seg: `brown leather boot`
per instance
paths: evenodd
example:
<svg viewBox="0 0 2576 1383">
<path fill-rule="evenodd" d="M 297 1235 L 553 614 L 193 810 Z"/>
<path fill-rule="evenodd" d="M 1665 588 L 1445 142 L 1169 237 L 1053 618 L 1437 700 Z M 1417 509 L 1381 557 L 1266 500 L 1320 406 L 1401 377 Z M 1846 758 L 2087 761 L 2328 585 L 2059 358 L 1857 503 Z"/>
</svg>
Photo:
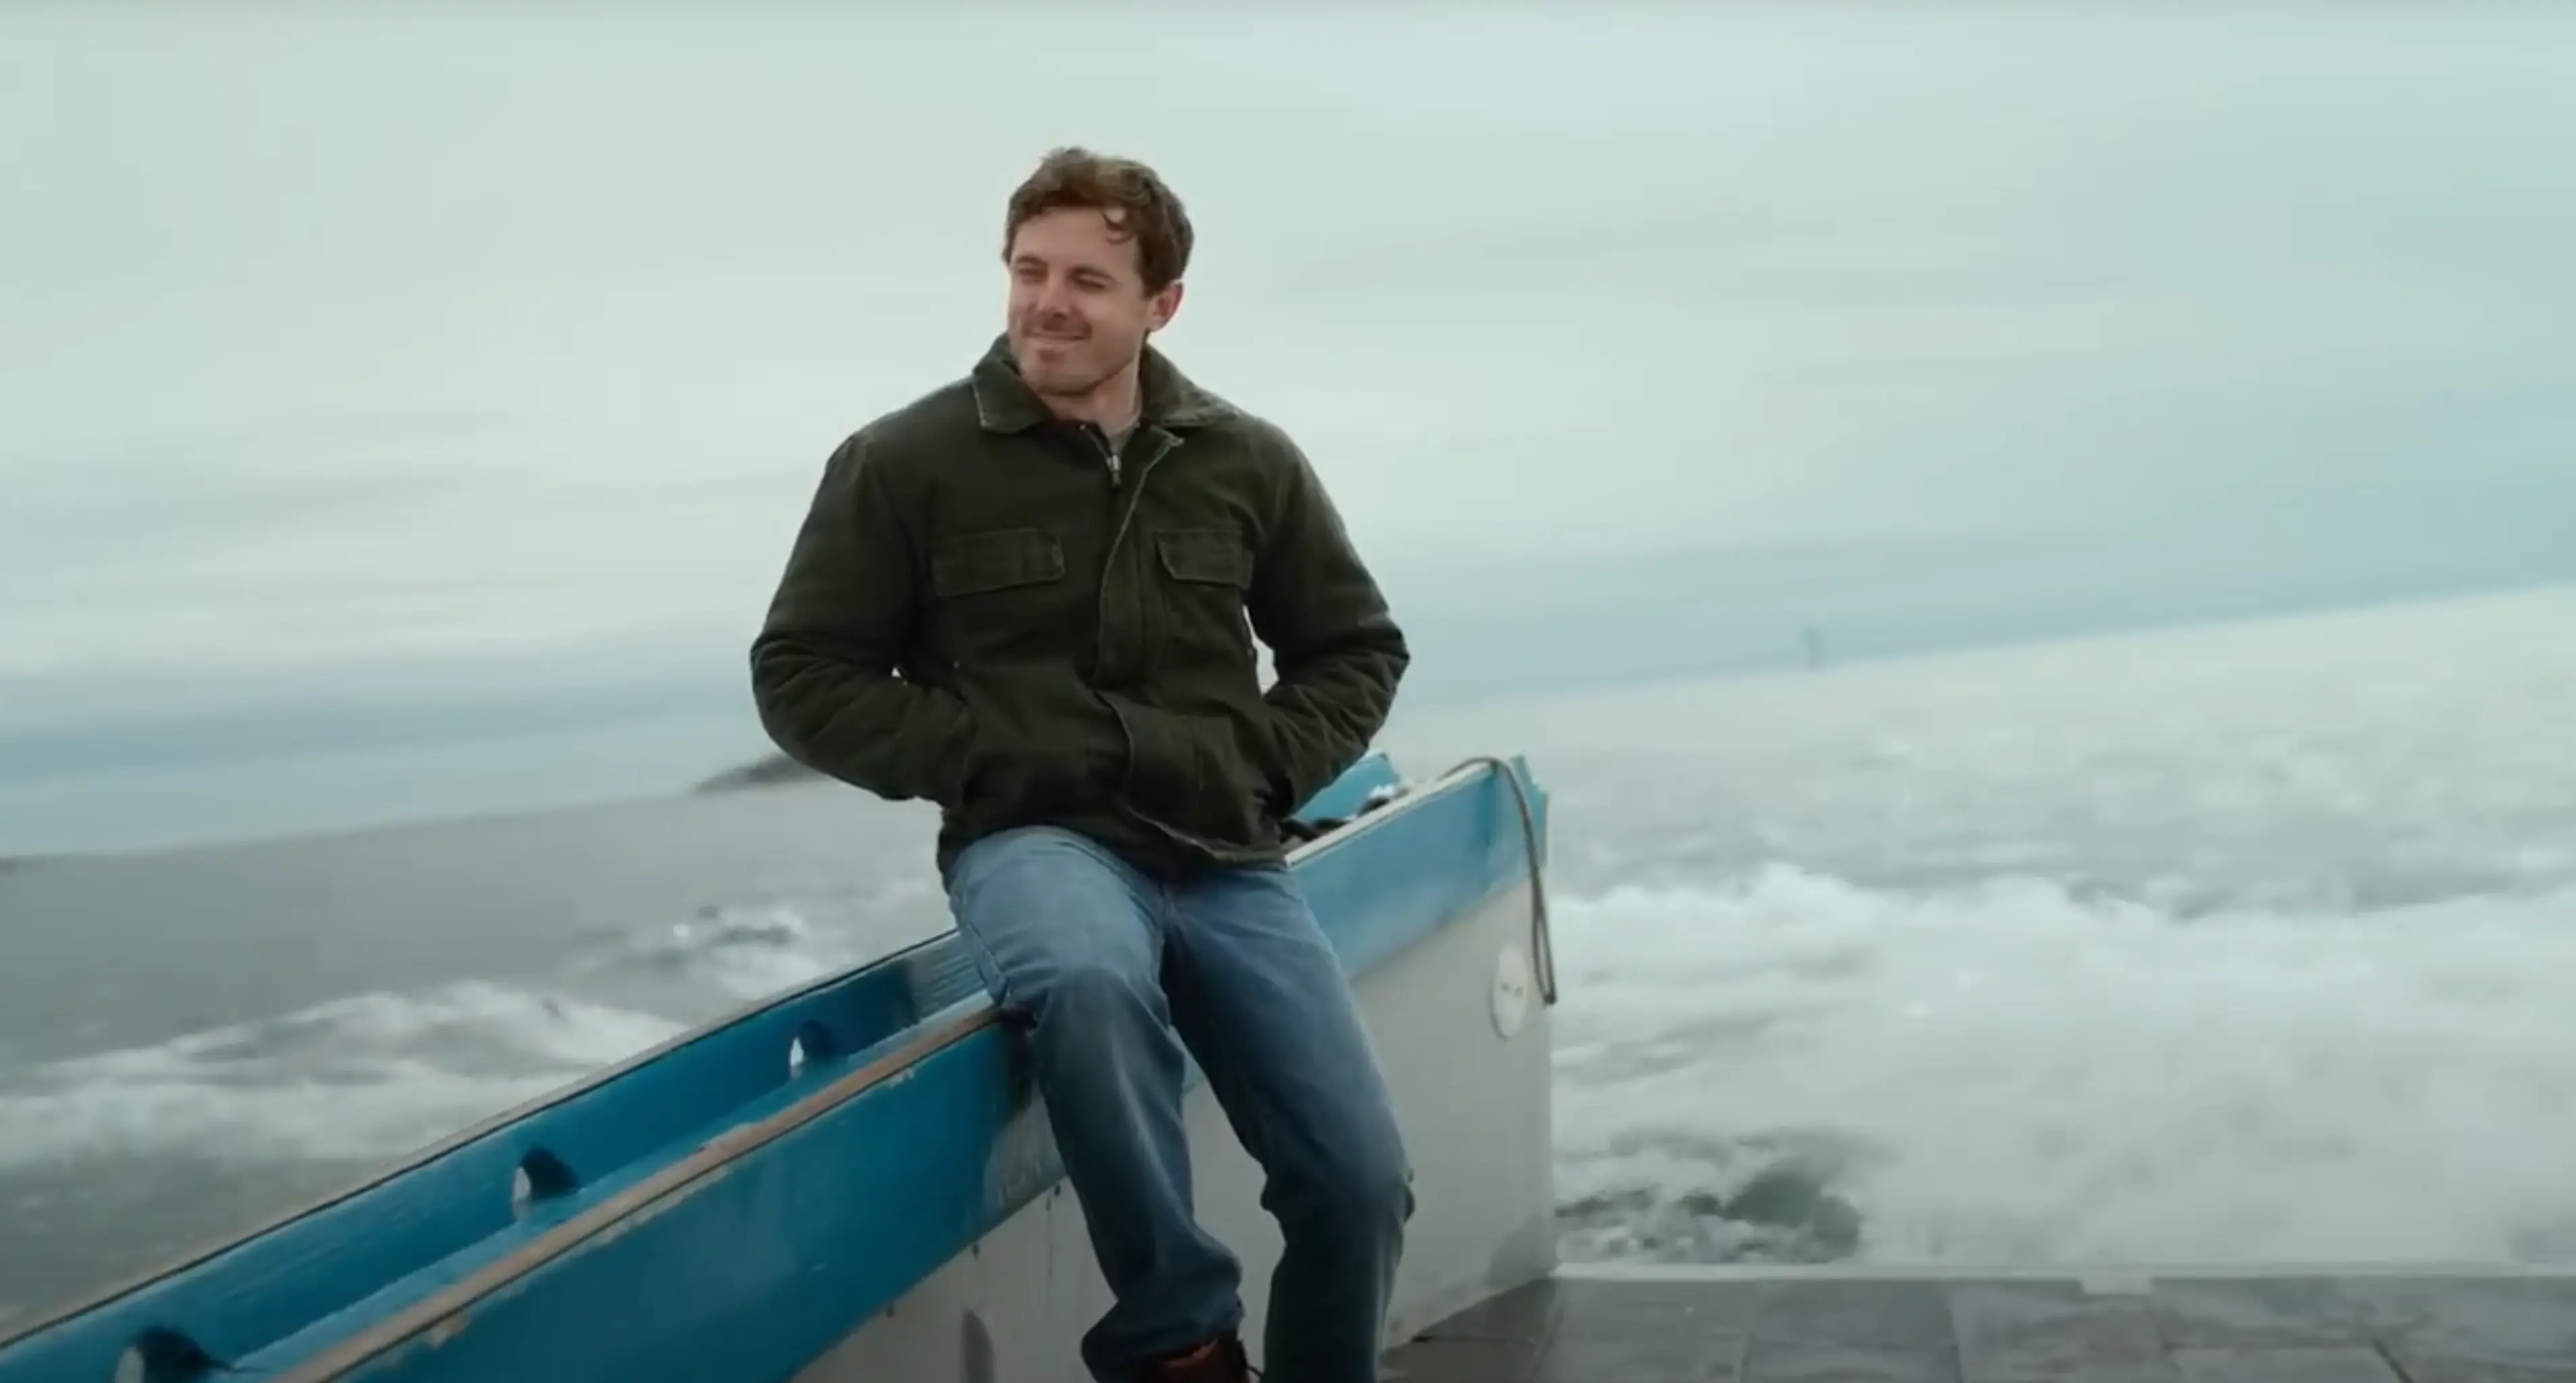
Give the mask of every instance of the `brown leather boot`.
<svg viewBox="0 0 2576 1383">
<path fill-rule="evenodd" d="M 1227 1334 L 1208 1341 L 1194 1348 L 1147 1365 L 1140 1377 L 1140 1383 L 1251 1383 L 1256 1376 L 1249 1368 L 1245 1351 L 1235 1335 Z"/>
</svg>

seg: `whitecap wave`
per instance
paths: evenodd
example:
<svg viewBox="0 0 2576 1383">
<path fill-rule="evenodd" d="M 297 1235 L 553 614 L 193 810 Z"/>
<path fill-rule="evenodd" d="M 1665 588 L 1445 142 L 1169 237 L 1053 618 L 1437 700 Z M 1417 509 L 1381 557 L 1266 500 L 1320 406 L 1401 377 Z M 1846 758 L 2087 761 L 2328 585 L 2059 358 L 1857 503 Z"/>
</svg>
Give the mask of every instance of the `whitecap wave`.
<svg viewBox="0 0 2576 1383">
<path fill-rule="evenodd" d="M 155 1045 L 93 1054 L 0 1074 L 0 1172 L 64 1165 L 89 1156 L 182 1154 L 233 1161 L 366 1161 L 400 1156 L 670 1038 L 687 1025 L 670 1014 L 701 1018 L 815 979 L 858 959 L 848 938 L 812 926 L 798 908 L 781 902 L 707 906 L 687 921 L 616 933 L 564 978 L 585 993 L 604 993 L 619 1002 L 605 1003 L 534 985 L 469 980 L 415 993 L 366 993 L 266 1019 L 207 1030 Z"/>
<path fill-rule="evenodd" d="M 464 982 L 417 994 L 374 993 L 338 1000 L 284 1016 L 213 1029 L 152 1046 L 101 1053 L 35 1067 L 0 1079 L 0 1171 L 67 1165 L 89 1157 L 179 1154 L 228 1160 L 366 1161 L 400 1156 L 672 1036 L 680 1025 L 653 1015 L 489 983 Z"/>
<path fill-rule="evenodd" d="M 817 930 L 796 907 L 784 904 L 708 905 L 693 918 L 630 936 L 596 963 L 597 968 L 642 970 L 713 987 L 734 999 L 757 1000 L 854 963 L 860 956 L 847 938 Z"/>
<path fill-rule="evenodd" d="M 2161 906 L 2019 878 L 1942 891 L 1883 891 L 1776 865 L 1713 888 L 1621 889 L 1560 904 L 1557 1127 L 1566 1253 L 1579 1258 L 1847 1257 L 1904 1262 L 2535 1260 L 2576 1258 L 2576 1185 L 2564 1165 L 2576 1137 L 2576 1043 L 2569 1042 L 2564 995 L 2576 991 L 2576 890 L 2468 897 L 2333 917 L 2222 906 L 2181 919 Z"/>
</svg>

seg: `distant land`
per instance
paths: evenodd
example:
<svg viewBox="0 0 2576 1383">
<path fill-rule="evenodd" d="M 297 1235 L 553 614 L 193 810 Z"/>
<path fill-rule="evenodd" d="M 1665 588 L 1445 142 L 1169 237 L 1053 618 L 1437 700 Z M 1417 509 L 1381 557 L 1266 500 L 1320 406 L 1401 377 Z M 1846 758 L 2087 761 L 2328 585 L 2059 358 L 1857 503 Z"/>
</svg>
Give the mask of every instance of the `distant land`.
<svg viewBox="0 0 2576 1383">
<path fill-rule="evenodd" d="M 700 782 L 692 791 L 698 794 L 722 793 L 815 779 L 823 775 L 779 753 L 773 753 L 760 759 L 719 773 Z"/>
</svg>

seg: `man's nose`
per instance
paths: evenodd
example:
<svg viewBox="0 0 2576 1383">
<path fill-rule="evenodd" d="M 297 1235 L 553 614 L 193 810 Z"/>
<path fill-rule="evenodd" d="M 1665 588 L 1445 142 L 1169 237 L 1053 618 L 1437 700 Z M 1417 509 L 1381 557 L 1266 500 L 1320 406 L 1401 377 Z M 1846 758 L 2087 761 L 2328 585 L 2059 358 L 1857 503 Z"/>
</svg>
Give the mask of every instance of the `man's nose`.
<svg viewBox="0 0 2576 1383">
<path fill-rule="evenodd" d="M 1061 277 L 1050 275 L 1040 284 L 1034 305 L 1039 312 L 1052 315 L 1062 312 L 1070 306 L 1072 295 L 1069 284 Z"/>
</svg>

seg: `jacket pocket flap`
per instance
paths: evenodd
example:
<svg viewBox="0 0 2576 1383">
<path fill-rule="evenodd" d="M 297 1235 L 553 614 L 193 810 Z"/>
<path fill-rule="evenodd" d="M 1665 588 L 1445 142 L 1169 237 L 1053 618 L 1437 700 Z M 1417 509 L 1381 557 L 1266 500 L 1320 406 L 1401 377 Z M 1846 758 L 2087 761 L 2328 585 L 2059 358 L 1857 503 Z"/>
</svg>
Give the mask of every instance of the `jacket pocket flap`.
<svg viewBox="0 0 2576 1383">
<path fill-rule="evenodd" d="M 964 534 L 937 541 L 932 556 L 933 590 L 942 597 L 963 596 L 1063 579 L 1066 569 L 1062 543 L 1052 532 L 1032 527 Z"/>
<path fill-rule="evenodd" d="M 1222 528 L 1164 530 L 1156 535 L 1156 545 L 1163 567 L 1174 580 L 1246 588 L 1252 576 L 1252 556 L 1237 530 Z"/>
</svg>

